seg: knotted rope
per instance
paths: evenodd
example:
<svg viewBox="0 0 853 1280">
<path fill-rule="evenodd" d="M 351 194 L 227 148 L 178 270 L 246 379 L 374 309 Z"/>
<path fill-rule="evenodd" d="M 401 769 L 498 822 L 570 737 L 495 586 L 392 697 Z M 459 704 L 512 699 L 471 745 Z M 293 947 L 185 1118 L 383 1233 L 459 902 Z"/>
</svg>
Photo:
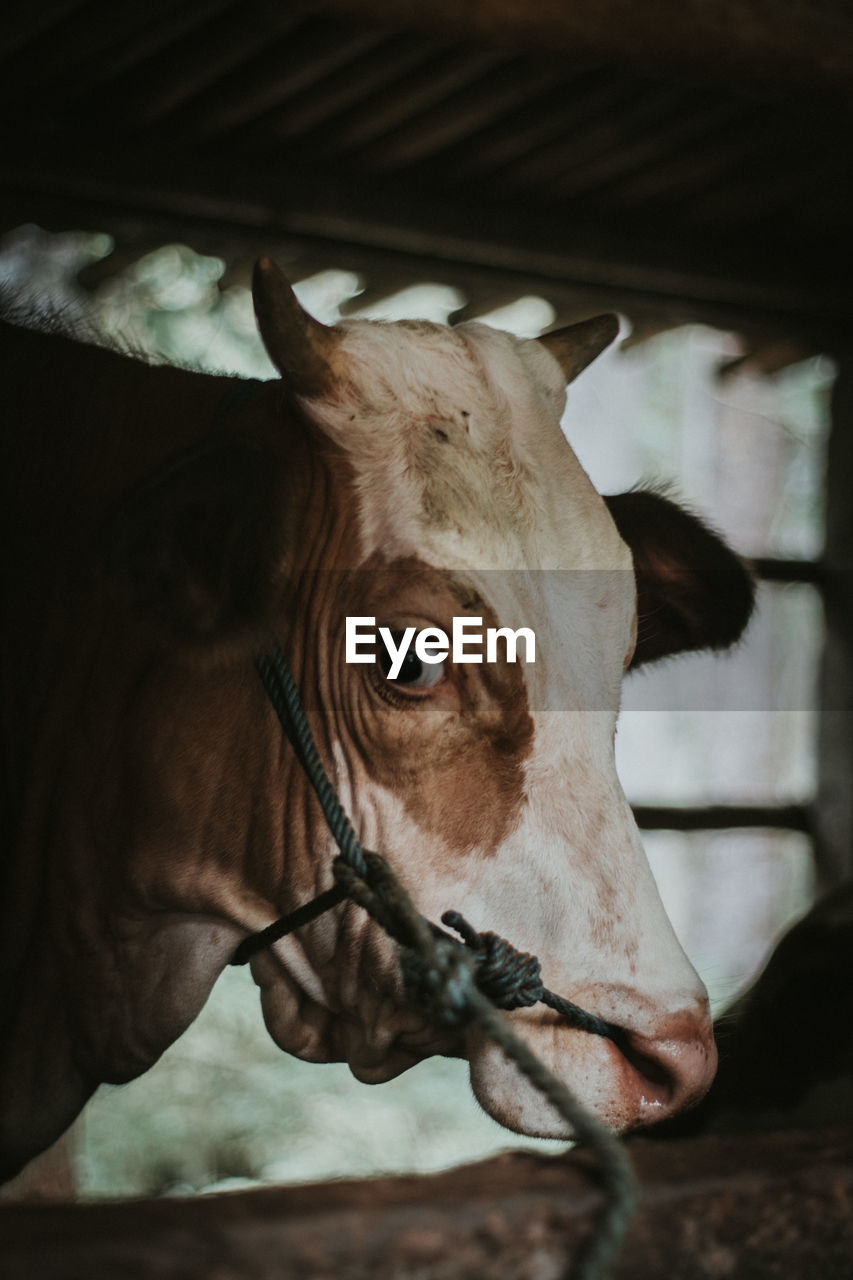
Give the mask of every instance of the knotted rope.
<svg viewBox="0 0 853 1280">
<path fill-rule="evenodd" d="M 606 1200 L 595 1229 L 578 1254 L 572 1274 L 573 1280 L 604 1280 L 633 1215 L 636 1195 L 634 1176 L 623 1146 L 541 1062 L 497 1010 L 526 1007 L 541 1001 L 560 1012 L 573 1026 L 617 1040 L 623 1032 L 543 987 L 538 958 L 519 951 L 494 933 L 477 933 L 459 913 L 447 912 L 441 919 L 462 937 L 463 945 L 421 915 L 384 857 L 363 849 L 322 765 L 292 674 L 281 650 L 275 644 L 269 656 L 257 660 L 257 669 L 284 730 L 293 745 L 318 800 L 339 853 L 333 864 L 335 887 L 239 945 L 231 963 L 242 964 L 269 944 L 347 898 L 361 906 L 402 948 L 402 967 L 408 988 L 438 1024 L 456 1026 L 477 1024 L 551 1104 L 581 1143 L 594 1149 Z"/>
<path fill-rule="evenodd" d="M 627 1038 L 622 1028 L 607 1022 L 546 988 L 541 979 L 541 966 L 537 957 L 520 951 L 499 935 L 492 932 L 476 932 L 459 912 L 449 911 L 442 914 L 441 921 L 461 936 L 465 945 L 473 951 L 476 965 L 475 975 L 478 987 L 498 1008 L 509 1010 L 542 1002 L 558 1012 L 572 1025 L 591 1034 L 601 1035 L 613 1040 L 620 1047 L 626 1046 Z"/>
</svg>

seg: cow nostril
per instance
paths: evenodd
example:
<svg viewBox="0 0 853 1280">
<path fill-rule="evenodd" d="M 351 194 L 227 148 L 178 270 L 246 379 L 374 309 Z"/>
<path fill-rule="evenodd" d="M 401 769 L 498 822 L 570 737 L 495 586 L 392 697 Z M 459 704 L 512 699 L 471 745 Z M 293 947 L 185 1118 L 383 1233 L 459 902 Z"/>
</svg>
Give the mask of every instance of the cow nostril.
<svg viewBox="0 0 853 1280">
<path fill-rule="evenodd" d="M 629 1031 L 624 1033 L 618 1046 L 624 1063 L 624 1088 L 635 1097 L 637 1108 L 635 1125 L 647 1125 L 674 1114 L 698 1102 L 710 1086 L 716 1071 L 717 1055 L 709 1018 L 681 1017 L 661 1030 L 660 1034 L 651 1036 Z"/>
<path fill-rule="evenodd" d="M 649 1052 L 636 1048 L 633 1044 L 630 1036 L 625 1036 L 620 1047 L 624 1055 L 635 1070 L 647 1081 L 662 1088 L 669 1088 L 672 1084 L 672 1075 L 666 1064 Z"/>
</svg>

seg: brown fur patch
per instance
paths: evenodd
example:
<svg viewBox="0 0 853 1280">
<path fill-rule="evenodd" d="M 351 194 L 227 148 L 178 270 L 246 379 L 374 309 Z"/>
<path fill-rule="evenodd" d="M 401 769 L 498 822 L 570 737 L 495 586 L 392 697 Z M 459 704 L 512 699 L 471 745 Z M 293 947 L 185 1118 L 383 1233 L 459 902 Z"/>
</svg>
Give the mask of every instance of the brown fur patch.
<svg viewBox="0 0 853 1280">
<path fill-rule="evenodd" d="M 364 704 L 363 722 L 370 727 L 370 742 L 363 751 L 372 778 L 395 793 L 416 825 L 463 855 L 476 849 L 493 854 L 519 821 L 525 800 L 523 764 L 533 747 L 533 723 L 529 711 L 522 665 L 505 662 L 455 666 L 448 658 L 446 680 L 426 697 L 410 697 L 384 682 L 373 667 L 348 666 L 353 699 Z M 451 634 L 453 616 L 483 617 L 483 628 L 500 625 L 494 612 L 465 581 L 410 557 L 385 565 L 379 563 L 357 576 L 359 598 L 346 611 L 376 616 L 376 626 L 418 623 L 438 626 Z"/>
</svg>

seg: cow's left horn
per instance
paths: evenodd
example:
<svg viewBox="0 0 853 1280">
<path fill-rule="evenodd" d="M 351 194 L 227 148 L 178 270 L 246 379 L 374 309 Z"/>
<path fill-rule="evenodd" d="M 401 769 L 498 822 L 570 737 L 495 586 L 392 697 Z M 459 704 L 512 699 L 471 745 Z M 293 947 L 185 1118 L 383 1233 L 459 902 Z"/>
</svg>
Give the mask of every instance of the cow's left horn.
<svg viewBox="0 0 853 1280">
<path fill-rule="evenodd" d="M 618 335 L 620 324 L 616 314 L 608 313 L 542 335 L 539 340 L 561 365 L 567 383 L 572 382 Z"/>
<path fill-rule="evenodd" d="M 269 356 L 293 392 L 306 396 L 320 395 L 330 384 L 334 376 L 334 357 L 339 341 L 338 332 L 314 319 L 302 308 L 286 276 L 271 258 L 263 255 L 254 267 L 252 289 L 254 306 L 260 333 Z"/>
</svg>

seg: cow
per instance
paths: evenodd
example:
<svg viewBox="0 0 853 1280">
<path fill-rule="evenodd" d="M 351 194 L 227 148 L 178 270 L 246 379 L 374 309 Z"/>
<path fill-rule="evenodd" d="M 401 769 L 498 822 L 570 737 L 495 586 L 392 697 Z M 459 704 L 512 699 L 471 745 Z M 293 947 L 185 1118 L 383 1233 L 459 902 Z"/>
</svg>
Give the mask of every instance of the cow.
<svg viewBox="0 0 853 1280">
<path fill-rule="evenodd" d="M 240 941 L 330 886 L 333 848 L 318 807 L 252 666 L 274 638 L 288 656 L 324 763 L 363 843 L 388 857 L 429 919 L 450 908 L 540 957 L 545 984 L 621 1028 L 620 1043 L 570 1027 L 552 1010 L 520 1009 L 508 1015 L 519 1033 L 602 1121 L 617 1133 L 653 1123 L 700 1099 L 715 1073 L 715 1051 L 705 992 L 667 921 L 613 762 L 622 674 L 679 652 L 733 645 L 749 618 L 754 591 L 746 566 L 704 523 L 656 491 L 599 496 L 559 428 L 568 383 L 614 339 L 619 322 L 605 315 L 529 341 L 478 324 L 348 321 L 325 327 L 302 310 L 281 270 L 267 257 L 255 269 L 253 292 L 260 335 L 281 378 L 255 383 L 151 364 L 56 331 L 4 325 L 3 895 L 0 1089 L 2 1173 L 8 1177 L 65 1131 L 100 1082 L 125 1082 L 146 1071 L 193 1020 Z M 359 1081 L 384 1082 L 432 1053 L 466 1056 L 475 1097 L 502 1124 L 527 1135 L 563 1135 L 565 1123 L 477 1030 L 435 1026 L 408 996 L 395 944 L 351 901 L 256 955 L 251 963 L 267 1028 L 281 1049 L 309 1061 L 346 1061 Z M 346 618 L 371 617 L 393 635 L 477 617 L 489 626 L 535 631 L 535 661 L 426 664 L 410 653 L 402 668 L 344 661 Z"/>
</svg>

